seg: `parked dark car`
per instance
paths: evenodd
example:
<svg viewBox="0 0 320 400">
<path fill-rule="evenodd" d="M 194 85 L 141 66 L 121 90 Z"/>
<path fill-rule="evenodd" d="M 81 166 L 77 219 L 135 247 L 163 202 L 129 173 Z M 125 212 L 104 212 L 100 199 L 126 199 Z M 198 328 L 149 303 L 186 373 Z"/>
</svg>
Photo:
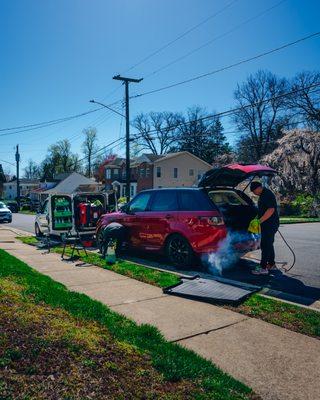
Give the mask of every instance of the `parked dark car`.
<svg viewBox="0 0 320 400">
<path fill-rule="evenodd" d="M 239 232 L 246 232 L 250 221 L 256 216 L 257 211 L 253 202 L 243 191 L 235 189 L 237 185 L 247 178 L 266 175 L 272 175 L 276 172 L 267 166 L 237 164 L 211 170 L 206 173 L 200 181 L 198 188 L 175 188 L 146 190 L 136 195 L 120 212 L 103 215 L 98 222 L 96 231 L 97 243 L 101 242 L 103 228 L 112 222 L 119 222 L 129 229 L 129 247 L 145 251 L 165 253 L 173 265 L 182 266 L 190 265 L 194 256 L 200 256 L 217 251 L 219 244 L 227 235 L 228 231 Z M 259 244 L 255 238 L 245 241 L 240 241 L 234 245 L 239 254 L 256 249 Z"/>
<path fill-rule="evenodd" d="M 7 201 L 6 204 L 6 206 L 10 209 L 12 213 L 16 213 L 20 210 L 18 210 L 18 206 L 17 202 L 13 201 Z"/>
</svg>

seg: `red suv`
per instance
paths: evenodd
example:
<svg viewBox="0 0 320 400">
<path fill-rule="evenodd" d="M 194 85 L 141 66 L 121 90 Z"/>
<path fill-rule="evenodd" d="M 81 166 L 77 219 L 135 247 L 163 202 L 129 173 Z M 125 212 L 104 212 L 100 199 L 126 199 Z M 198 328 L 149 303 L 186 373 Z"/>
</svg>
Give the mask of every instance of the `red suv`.
<svg viewBox="0 0 320 400">
<path fill-rule="evenodd" d="M 118 222 L 128 228 L 129 240 L 129 247 L 143 251 L 160 252 L 165 253 L 171 262 L 178 266 L 190 265 L 194 256 L 199 256 L 216 251 L 220 242 L 227 236 L 228 230 L 239 232 L 246 232 L 250 221 L 256 216 L 257 211 L 253 202 L 243 191 L 235 189 L 238 184 L 248 178 L 260 177 L 266 175 L 272 175 L 276 172 L 267 166 L 235 164 L 211 170 L 206 173 L 199 182 L 198 188 L 175 188 L 147 190 L 139 193 L 119 212 L 103 215 L 98 222 L 96 232 L 97 242 L 101 241 L 103 228 L 112 222 Z M 252 239 L 233 244 L 240 254 L 256 249 L 258 245 L 257 240 Z"/>
</svg>

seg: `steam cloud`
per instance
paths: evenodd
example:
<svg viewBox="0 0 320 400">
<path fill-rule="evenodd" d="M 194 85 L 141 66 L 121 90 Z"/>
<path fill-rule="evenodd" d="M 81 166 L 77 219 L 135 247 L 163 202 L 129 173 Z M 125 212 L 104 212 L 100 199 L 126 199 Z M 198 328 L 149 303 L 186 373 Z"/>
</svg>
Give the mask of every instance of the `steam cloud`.
<svg viewBox="0 0 320 400">
<path fill-rule="evenodd" d="M 208 267 L 209 272 L 214 275 L 223 275 L 223 272 L 228 270 L 232 268 L 239 258 L 244 253 L 241 249 L 241 245 L 246 248 L 249 241 L 253 245 L 249 247 L 253 250 L 257 248 L 257 244 L 260 238 L 260 235 L 250 233 L 246 232 L 235 232 L 229 231 L 226 238 L 219 242 L 217 251 L 208 255 L 207 259 L 205 261 Z"/>
</svg>

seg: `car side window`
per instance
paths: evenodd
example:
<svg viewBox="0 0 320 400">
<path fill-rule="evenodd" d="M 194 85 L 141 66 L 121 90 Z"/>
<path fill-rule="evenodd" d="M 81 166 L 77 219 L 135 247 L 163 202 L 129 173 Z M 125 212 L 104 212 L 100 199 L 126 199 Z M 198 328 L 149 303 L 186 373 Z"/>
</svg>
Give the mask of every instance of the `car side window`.
<svg viewBox="0 0 320 400">
<path fill-rule="evenodd" d="M 172 190 L 168 191 L 159 191 L 155 193 L 152 202 L 150 210 L 153 211 L 176 211 L 180 208 L 178 206 L 177 195 L 176 191 Z"/>
<path fill-rule="evenodd" d="M 192 191 L 182 191 L 180 194 L 180 209 L 183 211 L 194 211 L 198 209 L 199 209 L 199 205 L 197 201 L 196 197 Z"/>
<path fill-rule="evenodd" d="M 151 197 L 151 193 L 149 192 L 145 193 L 143 193 L 139 194 L 136 198 L 133 199 L 129 206 L 129 211 L 132 212 L 142 212 L 146 210 L 147 208 L 148 203 Z"/>
<path fill-rule="evenodd" d="M 214 206 L 203 194 L 190 190 L 189 191 L 185 190 L 186 191 L 181 191 L 179 194 L 179 200 L 180 210 L 183 211 L 210 211 L 216 208 Z"/>
</svg>

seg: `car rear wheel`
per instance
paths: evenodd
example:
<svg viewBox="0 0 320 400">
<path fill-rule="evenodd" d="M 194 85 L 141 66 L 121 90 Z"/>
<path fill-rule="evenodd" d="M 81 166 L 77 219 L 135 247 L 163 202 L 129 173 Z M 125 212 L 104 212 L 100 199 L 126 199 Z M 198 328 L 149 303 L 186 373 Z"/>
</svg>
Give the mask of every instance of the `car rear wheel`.
<svg viewBox="0 0 320 400">
<path fill-rule="evenodd" d="M 42 237 L 42 233 L 39 227 L 38 223 L 37 222 L 35 225 L 35 234 L 37 238 Z"/>
<path fill-rule="evenodd" d="M 188 241 L 182 236 L 178 234 L 173 234 L 175 235 L 170 236 L 167 242 L 166 249 L 166 254 L 170 262 L 176 266 L 181 267 L 187 267 L 191 265 L 193 260 L 194 256 L 192 249 Z"/>
</svg>

